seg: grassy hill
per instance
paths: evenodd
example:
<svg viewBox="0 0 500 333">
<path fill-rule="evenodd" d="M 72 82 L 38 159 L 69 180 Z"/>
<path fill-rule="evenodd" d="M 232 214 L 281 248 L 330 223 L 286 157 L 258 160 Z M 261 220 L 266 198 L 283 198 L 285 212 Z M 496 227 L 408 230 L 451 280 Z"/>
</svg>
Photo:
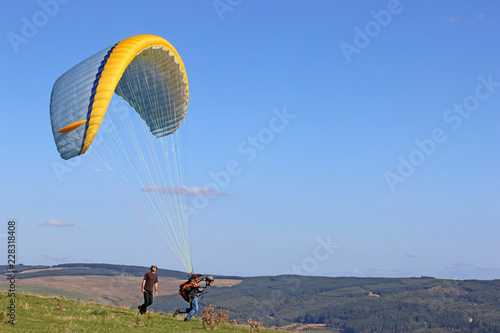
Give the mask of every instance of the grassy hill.
<svg viewBox="0 0 500 333">
<path fill-rule="evenodd" d="M 185 322 L 179 317 L 173 318 L 171 314 L 159 313 L 150 313 L 142 316 L 138 314 L 138 310 L 97 304 L 86 302 L 69 300 L 63 297 L 44 297 L 25 294 L 16 294 L 16 318 L 15 325 L 8 323 L 9 318 L 5 310 L 0 311 L 0 332 L 22 332 L 93 332 L 165 332 L 180 333 L 193 332 L 203 332 L 207 331 L 199 317 L 195 317 L 189 322 Z M 222 324 L 215 329 L 219 332 L 246 332 L 251 330 L 250 326 L 242 326 L 227 324 Z M 1 309 L 6 309 L 9 299 L 7 292 L 0 292 Z M 261 328 L 260 332 L 264 333 L 276 331 Z"/>
<path fill-rule="evenodd" d="M 265 277 L 238 277 L 216 276 L 216 282 L 200 300 L 200 315 L 204 306 L 211 304 L 229 311 L 229 318 L 244 324 L 249 318 L 263 323 L 268 327 L 278 327 L 300 330 L 305 327 L 334 332 L 500 332 L 500 280 L 485 281 L 436 279 L 431 277 L 402 278 L 311 277 L 292 275 Z M 97 264 L 69 264 L 50 267 L 22 266 L 18 275 L 17 289 L 36 294 L 44 293 L 59 296 L 64 295 L 75 300 L 86 300 L 90 297 L 103 304 L 111 304 L 134 309 L 143 300 L 139 291 L 142 276 L 149 269 L 144 267 Z M 156 297 L 152 309 L 156 312 L 169 313 L 177 307 L 188 306 L 177 294 L 178 286 L 186 278 L 184 273 L 159 269 L 160 285 L 160 296 Z M 6 281 L 0 281 L 0 290 L 6 290 Z"/>
</svg>

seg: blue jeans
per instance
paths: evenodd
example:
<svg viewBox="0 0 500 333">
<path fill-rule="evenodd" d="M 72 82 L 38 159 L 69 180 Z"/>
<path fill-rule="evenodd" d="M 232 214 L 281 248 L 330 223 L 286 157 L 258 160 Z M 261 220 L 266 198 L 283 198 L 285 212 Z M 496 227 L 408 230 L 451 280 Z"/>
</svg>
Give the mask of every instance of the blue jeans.
<svg viewBox="0 0 500 333">
<path fill-rule="evenodd" d="M 187 313 L 186 319 L 189 320 L 198 310 L 198 297 L 194 297 L 192 301 L 190 303 L 190 308 L 186 308 L 181 311 L 183 313 Z"/>
</svg>

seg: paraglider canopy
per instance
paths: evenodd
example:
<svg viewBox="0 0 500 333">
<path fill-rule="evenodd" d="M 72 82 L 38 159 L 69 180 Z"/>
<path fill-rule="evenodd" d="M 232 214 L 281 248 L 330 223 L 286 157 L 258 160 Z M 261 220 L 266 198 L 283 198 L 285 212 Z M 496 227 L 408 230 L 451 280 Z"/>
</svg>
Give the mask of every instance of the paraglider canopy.
<svg viewBox="0 0 500 333">
<path fill-rule="evenodd" d="M 188 102 L 188 82 L 183 62 L 174 47 L 163 38 L 152 35 L 139 35 L 124 40 L 101 51 L 83 61 L 65 73 L 55 82 L 52 92 L 50 109 L 52 128 L 55 141 L 62 158 L 67 159 L 85 153 L 91 144 L 100 126 L 113 94 L 119 95 L 132 106 L 146 123 L 155 137 L 161 137 L 175 132 L 184 118 Z"/>
<path fill-rule="evenodd" d="M 187 273 L 192 271 L 189 236 L 183 191 L 171 191 L 162 189 L 183 189 L 182 166 L 182 140 L 177 139 L 179 127 L 184 119 L 188 103 L 188 82 L 183 62 L 174 47 L 163 38 L 152 35 L 138 35 L 109 46 L 78 64 L 59 77 L 53 87 L 50 106 L 51 125 L 57 149 L 64 160 L 84 154 L 89 150 L 85 160 L 87 169 L 98 174 L 97 178 L 115 192 L 122 201 L 147 224 L 184 267 Z"/>
</svg>

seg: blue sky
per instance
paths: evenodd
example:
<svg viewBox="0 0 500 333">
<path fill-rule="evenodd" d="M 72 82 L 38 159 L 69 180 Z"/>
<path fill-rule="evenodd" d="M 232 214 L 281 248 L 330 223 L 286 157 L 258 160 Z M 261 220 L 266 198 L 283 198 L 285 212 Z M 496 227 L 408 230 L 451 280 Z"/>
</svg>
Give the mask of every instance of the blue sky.
<svg viewBox="0 0 500 333">
<path fill-rule="evenodd" d="M 71 262 L 98 262 L 183 269 L 147 227 L 110 192 L 104 190 L 77 164 L 61 177 L 54 172 L 53 163 L 61 163 L 51 132 L 49 109 L 51 89 L 56 79 L 72 66 L 108 46 L 137 34 L 154 34 L 165 38 L 177 49 L 186 67 L 190 90 L 190 101 L 185 122 L 187 163 L 184 172 L 187 186 L 205 187 L 232 162 L 239 170 L 218 189 L 227 195 L 211 198 L 189 221 L 195 271 L 244 276 L 292 273 L 333 276 L 422 276 L 487 279 L 500 278 L 499 244 L 500 223 L 500 61 L 500 5 L 495 1 L 372 1 L 363 3 L 348 1 L 109 1 L 43 0 L 4 3 L 1 16 L 1 86 L 2 116 L 0 136 L 1 176 L 0 242 L 5 243 L 8 219 L 17 219 L 18 257 L 23 264 L 55 264 Z"/>
</svg>

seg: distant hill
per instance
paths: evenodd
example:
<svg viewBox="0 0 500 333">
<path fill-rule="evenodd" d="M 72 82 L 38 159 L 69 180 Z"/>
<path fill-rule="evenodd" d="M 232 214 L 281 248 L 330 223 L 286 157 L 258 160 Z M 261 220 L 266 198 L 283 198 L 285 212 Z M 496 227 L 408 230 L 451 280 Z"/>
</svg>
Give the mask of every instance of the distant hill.
<svg viewBox="0 0 500 333">
<path fill-rule="evenodd" d="M 295 324 L 313 325 L 317 328 L 343 332 L 500 332 L 500 280 L 485 281 L 475 280 L 448 280 L 429 277 L 408 278 L 311 277 L 292 275 L 257 277 L 216 276 L 216 283 L 200 301 L 201 306 L 214 304 L 229 311 L 230 317 L 242 322 L 252 318 L 269 326 L 291 327 Z M 58 292 L 75 291 L 80 283 L 86 287 L 79 293 L 114 304 L 123 304 L 132 307 L 143 299 L 140 294 L 140 283 L 147 267 L 100 264 L 67 264 L 54 266 L 18 266 L 19 286 L 29 286 L 36 282 L 38 287 L 50 286 Z M 154 311 L 171 312 L 177 307 L 188 306 L 177 294 L 177 285 L 186 278 L 186 273 L 160 269 L 158 273 L 160 280 L 160 297 L 155 297 Z M 54 288 L 54 281 L 70 289 Z M 63 284 L 64 279 L 70 279 L 71 283 Z M 97 288 L 91 289 L 94 284 L 99 284 Z M 108 281 L 108 286 L 102 284 Z"/>
<path fill-rule="evenodd" d="M 312 277 L 286 275 L 284 276 L 245 278 L 241 283 L 230 288 L 215 288 L 200 302 L 205 305 L 213 304 L 229 310 L 232 315 L 239 320 L 250 317 L 269 325 L 285 326 L 292 323 L 313 324 L 321 324 L 325 327 L 337 328 L 347 332 L 500 332 L 500 280 L 488 281 L 459 281 L 428 278 L 364 278 L 342 277 L 338 278 Z M 177 299 L 171 295 L 159 299 L 156 307 L 160 310 L 168 310 Z"/>
<path fill-rule="evenodd" d="M 36 266 L 20 265 L 16 267 L 17 288 L 22 291 L 37 294 L 42 293 L 57 296 L 63 295 L 75 300 L 85 300 L 92 298 L 102 304 L 121 306 L 135 307 L 143 301 L 141 290 L 142 280 L 145 273 L 149 271 L 149 267 L 115 265 L 109 264 L 63 264 L 52 266 Z M 160 278 L 160 295 L 178 295 L 178 285 L 185 281 L 187 277 L 186 273 L 172 270 L 159 269 L 157 273 Z M 242 282 L 241 278 L 216 276 L 218 286 L 231 286 Z M 6 290 L 8 281 L 3 278 L 0 282 L 0 290 Z M 0 273 L 5 274 L 8 266 L 0 266 Z"/>
<path fill-rule="evenodd" d="M 25 265 L 18 265 L 16 268 L 20 278 L 24 279 L 37 277 L 50 276 L 88 275 L 116 276 L 125 275 L 141 277 L 149 270 L 149 267 L 133 266 L 93 263 L 70 263 L 51 266 L 39 265 L 41 266 Z M 162 269 L 157 270 L 159 275 L 173 278 L 182 279 L 186 278 L 186 273 L 178 271 Z M 6 272 L 7 266 L 0 266 L 0 272 Z"/>
</svg>

